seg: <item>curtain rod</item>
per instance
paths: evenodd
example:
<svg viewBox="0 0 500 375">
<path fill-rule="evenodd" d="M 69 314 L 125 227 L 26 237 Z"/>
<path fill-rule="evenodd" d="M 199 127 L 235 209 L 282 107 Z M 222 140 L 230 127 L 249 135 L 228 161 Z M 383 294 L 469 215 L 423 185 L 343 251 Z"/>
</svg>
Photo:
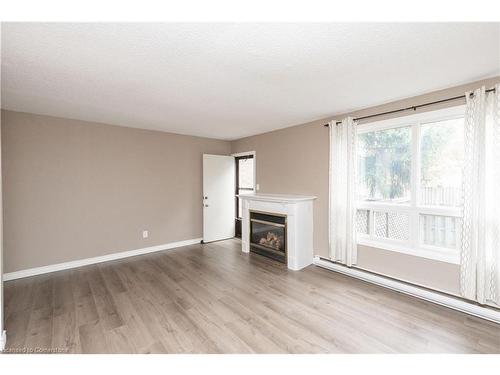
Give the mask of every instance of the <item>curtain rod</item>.
<svg viewBox="0 0 500 375">
<path fill-rule="evenodd" d="M 460 99 L 465 97 L 465 93 L 464 95 L 457 96 L 449 98 L 431 102 L 421 104 L 404 108 L 388 111 L 360 117 L 353 119 L 356 121 L 380 116 L 385 115 L 396 113 L 412 110 L 414 111 L 418 108 L 424 107 L 428 106 L 456 100 Z M 486 93 L 491 92 L 495 92 L 495 88 L 485 90 Z M 329 128 L 329 123 L 322 125 Z M 337 121 L 336 124 L 341 124 L 341 121 Z M 471 97 L 475 94 L 471 93 Z"/>
</svg>

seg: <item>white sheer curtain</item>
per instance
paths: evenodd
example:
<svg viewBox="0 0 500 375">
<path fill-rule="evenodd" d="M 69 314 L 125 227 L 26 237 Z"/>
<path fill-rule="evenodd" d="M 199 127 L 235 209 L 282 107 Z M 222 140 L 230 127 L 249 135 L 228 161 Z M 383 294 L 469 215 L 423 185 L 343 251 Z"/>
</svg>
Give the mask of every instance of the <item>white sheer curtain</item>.
<svg viewBox="0 0 500 375">
<path fill-rule="evenodd" d="M 472 93 L 466 93 L 465 136 L 464 196 L 460 281 L 462 296 L 479 302 L 500 305 L 500 84 L 497 84 L 494 92 L 486 93 L 484 87 L 476 90 Z"/>
<path fill-rule="evenodd" d="M 356 180 L 355 176 L 356 172 L 356 125 L 352 118 L 347 118 L 337 125 L 335 120 L 329 124 L 330 132 L 330 167 L 329 176 L 330 180 L 329 187 L 329 227 L 330 259 L 350 266 L 356 263 L 357 259 L 356 233 L 355 226 L 355 204 L 354 189 Z"/>
</svg>

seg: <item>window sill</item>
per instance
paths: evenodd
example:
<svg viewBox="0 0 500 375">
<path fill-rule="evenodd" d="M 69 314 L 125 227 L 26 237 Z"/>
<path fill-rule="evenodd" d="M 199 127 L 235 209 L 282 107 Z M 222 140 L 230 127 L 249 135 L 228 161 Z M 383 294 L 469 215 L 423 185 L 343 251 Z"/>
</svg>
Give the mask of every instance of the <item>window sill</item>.
<svg viewBox="0 0 500 375">
<path fill-rule="evenodd" d="M 448 251 L 444 250 L 436 250 L 424 248 L 415 249 L 407 247 L 403 245 L 386 243 L 387 242 L 378 241 L 362 238 L 358 238 L 357 244 L 370 247 L 404 254 L 438 261 L 454 264 L 460 264 L 460 255 L 452 250 Z"/>
</svg>

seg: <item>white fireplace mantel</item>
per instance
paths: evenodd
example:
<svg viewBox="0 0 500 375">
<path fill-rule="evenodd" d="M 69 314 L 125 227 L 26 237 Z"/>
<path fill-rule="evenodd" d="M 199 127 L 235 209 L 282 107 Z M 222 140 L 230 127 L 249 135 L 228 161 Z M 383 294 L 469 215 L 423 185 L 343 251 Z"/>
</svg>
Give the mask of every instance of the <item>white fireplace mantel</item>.
<svg viewBox="0 0 500 375">
<path fill-rule="evenodd" d="M 295 270 L 299 270 L 313 263 L 313 201 L 317 198 L 313 196 L 275 194 L 253 194 L 249 195 L 237 195 L 242 201 L 242 252 L 250 252 L 250 211 L 256 211 L 286 215 L 287 219 L 287 265 L 289 269 Z"/>
</svg>

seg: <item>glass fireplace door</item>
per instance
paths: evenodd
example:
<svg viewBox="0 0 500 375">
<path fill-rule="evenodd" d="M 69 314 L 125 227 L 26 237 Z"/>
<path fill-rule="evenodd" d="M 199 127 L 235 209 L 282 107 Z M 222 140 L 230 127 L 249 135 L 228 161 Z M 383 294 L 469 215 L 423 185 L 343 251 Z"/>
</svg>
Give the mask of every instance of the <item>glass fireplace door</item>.
<svg viewBox="0 0 500 375">
<path fill-rule="evenodd" d="M 250 211 L 250 247 L 252 251 L 272 258 L 284 262 L 286 261 L 286 216 L 256 212 Z"/>
</svg>

